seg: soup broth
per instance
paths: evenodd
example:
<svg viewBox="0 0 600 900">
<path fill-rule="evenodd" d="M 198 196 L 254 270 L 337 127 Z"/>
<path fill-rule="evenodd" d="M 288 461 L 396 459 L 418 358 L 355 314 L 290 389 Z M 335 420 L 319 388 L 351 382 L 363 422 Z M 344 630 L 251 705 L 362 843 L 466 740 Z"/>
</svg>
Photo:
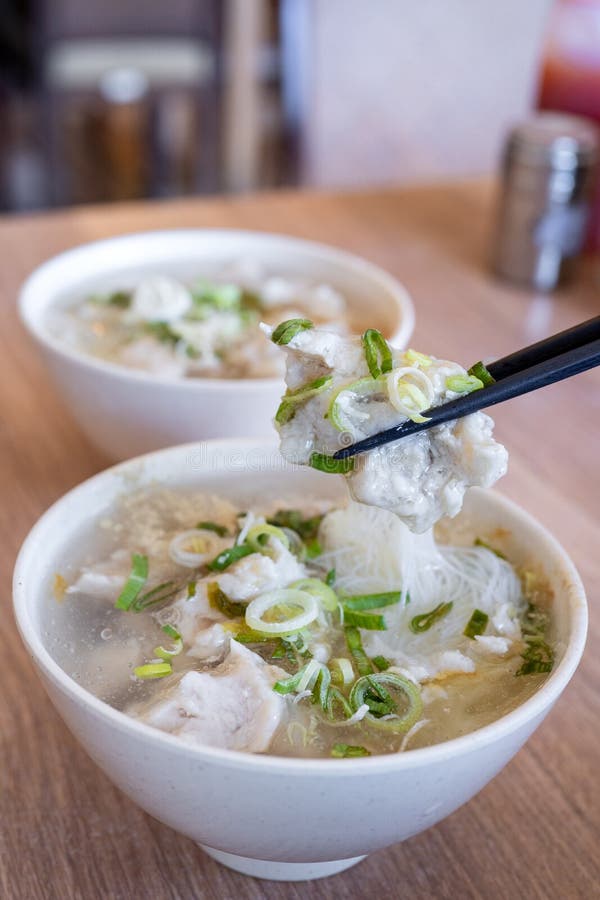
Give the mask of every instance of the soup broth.
<svg viewBox="0 0 600 900">
<path fill-rule="evenodd" d="M 535 692 L 552 668 L 551 592 L 533 572 L 515 572 L 498 547 L 488 547 L 485 535 L 472 535 L 469 546 L 436 545 L 432 533 L 413 536 L 393 514 L 352 503 L 339 510 L 330 505 L 274 504 L 242 510 L 226 499 L 194 491 L 151 488 L 128 495 L 84 537 L 85 555 L 64 565 L 44 611 L 47 648 L 72 679 L 115 708 L 192 743 L 290 756 L 323 757 L 392 753 L 434 744 L 468 733 L 511 711 Z"/>
</svg>

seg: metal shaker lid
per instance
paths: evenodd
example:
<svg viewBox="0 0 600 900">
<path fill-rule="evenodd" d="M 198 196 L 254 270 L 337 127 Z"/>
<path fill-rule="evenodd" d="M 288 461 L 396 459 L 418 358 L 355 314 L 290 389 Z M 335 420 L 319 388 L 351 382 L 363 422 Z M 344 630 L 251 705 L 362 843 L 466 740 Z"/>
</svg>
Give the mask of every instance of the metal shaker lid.
<svg viewBox="0 0 600 900">
<path fill-rule="evenodd" d="M 534 166 L 547 165 L 554 169 L 570 170 L 593 165 L 598 158 L 600 133 L 591 120 L 567 114 L 550 112 L 542 112 L 515 127 L 510 133 L 506 146 L 506 159 L 512 163 Z"/>
</svg>

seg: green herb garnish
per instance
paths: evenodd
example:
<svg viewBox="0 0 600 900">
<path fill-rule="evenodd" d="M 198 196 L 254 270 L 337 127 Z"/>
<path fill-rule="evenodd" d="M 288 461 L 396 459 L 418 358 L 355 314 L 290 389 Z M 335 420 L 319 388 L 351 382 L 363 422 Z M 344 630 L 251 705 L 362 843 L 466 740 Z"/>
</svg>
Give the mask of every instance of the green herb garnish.
<svg viewBox="0 0 600 900">
<path fill-rule="evenodd" d="M 237 544 L 232 547 L 226 549 L 217 555 L 207 566 L 212 571 L 223 571 L 231 565 L 246 556 L 256 552 L 253 548 L 245 544 Z"/>
<path fill-rule="evenodd" d="M 488 386 L 495 383 L 495 380 L 484 364 L 480 361 L 478 361 L 468 370 L 468 374 L 475 377 L 481 381 L 484 386 Z"/>
<path fill-rule="evenodd" d="M 397 604 L 401 598 L 401 591 L 387 592 L 372 594 L 344 596 L 342 602 L 345 610 L 360 611 L 383 608 L 389 606 Z"/>
<path fill-rule="evenodd" d="M 545 635 L 549 621 L 548 613 L 533 604 L 529 603 L 521 624 L 524 641 L 526 645 L 521 655 L 524 661 L 515 674 L 519 676 L 523 675 L 548 673 L 552 670 L 554 662 L 554 652 L 545 639 Z"/>
<path fill-rule="evenodd" d="M 475 609 L 464 630 L 463 634 L 468 637 L 474 639 L 475 637 L 484 633 L 488 624 L 489 618 L 488 614 L 478 609 Z"/>
<path fill-rule="evenodd" d="M 391 667 L 391 663 L 388 659 L 381 655 L 378 655 L 372 658 L 372 662 L 379 671 L 385 671 Z"/>
<path fill-rule="evenodd" d="M 372 673 L 373 669 L 370 661 L 363 648 L 362 641 L 358 627 L 352 626 L 344 628 L 347 647 L 355 663 L 360 675 L 364 676 Z"/>
<path fill-rule="evenodd" d="M 224 526 L 218 523 L 211 521 L 201 521 L 196 524 L 195 528 L 203 530 L 210 531 L 216 534 L 221 537 L 225 537 L 229 535 L 228 529 Z"/>
<path fill-rule="evenodd" d="M 375 630 L 382 631 L 388 629 L 383 615 L 365 612 L 353 611 L 344 607 L 344 623 L 349 626 L 353 626 L 367 630 Z"/>
<path fill-rule="evenodd" d="M 441 603 L 434 609 L 427 613 L 415 616 L 411 621 L 409 627 L 416 634 L 420 634 L 430 629 L 434 623 L 442 618 L 449 613 L 453 605 L 452 601 L 447 603 Z"/>
<path fill-rule="evenodd" d="M 316 538 L 321 523 L 323 519 L 323 514 L 305 518 L 299 510 L 289 509 L 291 510 L 279 510 L 271 517 L 267 519 L 268 523 L 280 527 L 286 527 L 294 531 L 305 541 Z"/>
<path fill-rule="evenodd" d="M 115 604 L 115 608 L 125 610 L 129 610 L 141 591 L 148 577 L 148 556 L 134 553 L 132 556 L 131 571 L 129 576 Z"/>
<path fill-rule="evenodd" d="M 323 472 L 331 474 L 347 474 L 353 470 L 355 461 L 353 457 L 349 457 L 344 459 L 335 459 L 331 456 L 324 454 L 313 452 L 310 457 L 309 462 L 310 466 Z"/>
<path fill-rule="evenodd" d="M 271 338 L 272 342 L 278 345 L 287 345 L 296 335 L 302 331 L 312 329 L 314 326 L 313 322 L 307 319 L 297 318 L 284 321 L 274 329 Z"/>
<path fill-rule="evenodd" d="M 465 394 L 470 393 L 483 388 L 484 384 L 480 379 L 473 375 L 466 374 L 468 375 L 457 375 L 446 377 L 446 389 L 453 392 Z"/>
<path fill-rule="evenodd" d="M 159 585 L 145 593 L 137 597 L 130 608 L 136 612 L 140 612 L 149 607 L 165 602 L 175 596 L 181 588 L 174 581 L 168 581 Z"/>
<path fill-rule="evenodd" d="M 331 756 L 337 758 L 349 758 L 366 757 L 371 755 L 370 751 L 362 746 L 350 745 L 343 743 L 336 743 L 331 750 Z"/>
<path fill-rule="evenodd" d="M 217 609 L 229 618 L 235 618 L 244 617 L 247 604 L 232 601 L 221 589 L 217 582 L 212 582 L 207 585 L 207 594 L 210 606 L 215 609 Z"/>
<path fill-rule="evenodd" d="M 337 569 L 333 568 L 327 572 L 325 579 L 325 584 L 331 587 L 335 584 L 336 578 L 336 570 Z"/>
<path fill-rule="evenodd" d="M 362 335 L 362 341 L 368 368 L 372 378 L 377 379 L 383 374 L 390 372 L 393 367 L 393 359 L 391 350 L 383 336 L 377 329 L 369 329 Z"/>
<path fill-rule="evenodd" d="M 134 675 L 138 678 L 145 680 L 165 677 L 172 674 L 172 667 L 170 662 L 163 662 L 143 665 L 135 668 Z"/>
</svg>

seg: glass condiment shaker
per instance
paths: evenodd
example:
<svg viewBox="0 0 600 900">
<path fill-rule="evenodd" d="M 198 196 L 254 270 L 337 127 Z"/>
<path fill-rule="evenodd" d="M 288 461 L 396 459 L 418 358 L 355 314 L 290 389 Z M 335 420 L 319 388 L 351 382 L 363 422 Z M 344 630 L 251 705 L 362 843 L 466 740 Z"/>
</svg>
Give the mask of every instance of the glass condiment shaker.
<svg viewBox="0 0 600 900">
<path fill-rule="evenodd" d="M 542 113 L 514 128 L 509 135 L 504 149 L 498 219 L 493 252 L 493 269 L 499 276 L 541 290 L 551 290 L 571 272 L 571 263 L 581 250 L 584 242 L 595 180 L 598 155 L 598 132 L 592 122 L 575 116 L 552 113 Z"/>
</svg>

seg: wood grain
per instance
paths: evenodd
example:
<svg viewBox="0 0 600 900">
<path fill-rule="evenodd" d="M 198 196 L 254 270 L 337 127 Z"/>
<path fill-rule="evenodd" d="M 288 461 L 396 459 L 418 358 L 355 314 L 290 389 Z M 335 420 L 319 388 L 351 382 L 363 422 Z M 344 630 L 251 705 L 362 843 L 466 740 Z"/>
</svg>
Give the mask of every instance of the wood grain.
<svg viewBox="0 0 600 900">
<path fill-rule="evenodd" d="M 365 194 L 275 194 L 248 198 L 91 208 L 0 222 L 0 305 L 0 534 L 2 686 L 0 705 L 0 896 L 12 900 L 115 898 L 158 898 L 352 900 L 359 898 L 539 898 L 543 900 L 599 897 L 598 839 L 600 832 L 598 777 L 600 726 L 600 629 L 596 607 L 600 573 L 599 532 L 600 372 L 595 371 L 496 408 L 497 434 L 511 452 L 510 472 L 499 488 L 541 519 L 569 549 L 587 584 L 591 607 L 590 641 L 582 665 L 557 707 L 523 750 L 483 792 L 446 821 L 409 841 L 373 855 L 359 866 L 329 880 L 298 885 L 261 882 L 245 878 L 218 866 L 188 840 L 151 819 L 115 789 L 73 740 L 52 709 L 15 634 L 10 607 L 10 574 L 19 544 L 41 511 L 73 485 L 103 468 L 107 461 L 89 446 L 63 408 L 14 314 L 18 284 L 35 266 L 58 251 L 92 239 L 135 230 L 189 226 L 233 226 L 284 232 L 337 244 L 386 267 L 405 282 L 418 308 L 415 347 L 466 362 L 485 355 L 498 355 L 600 312 L 600 289 L 590 265 L 571 288 L 547 298 L 492 282 L 485 265 L 491 198 L 487 185 L 454 185 Z"/>
</svg>

